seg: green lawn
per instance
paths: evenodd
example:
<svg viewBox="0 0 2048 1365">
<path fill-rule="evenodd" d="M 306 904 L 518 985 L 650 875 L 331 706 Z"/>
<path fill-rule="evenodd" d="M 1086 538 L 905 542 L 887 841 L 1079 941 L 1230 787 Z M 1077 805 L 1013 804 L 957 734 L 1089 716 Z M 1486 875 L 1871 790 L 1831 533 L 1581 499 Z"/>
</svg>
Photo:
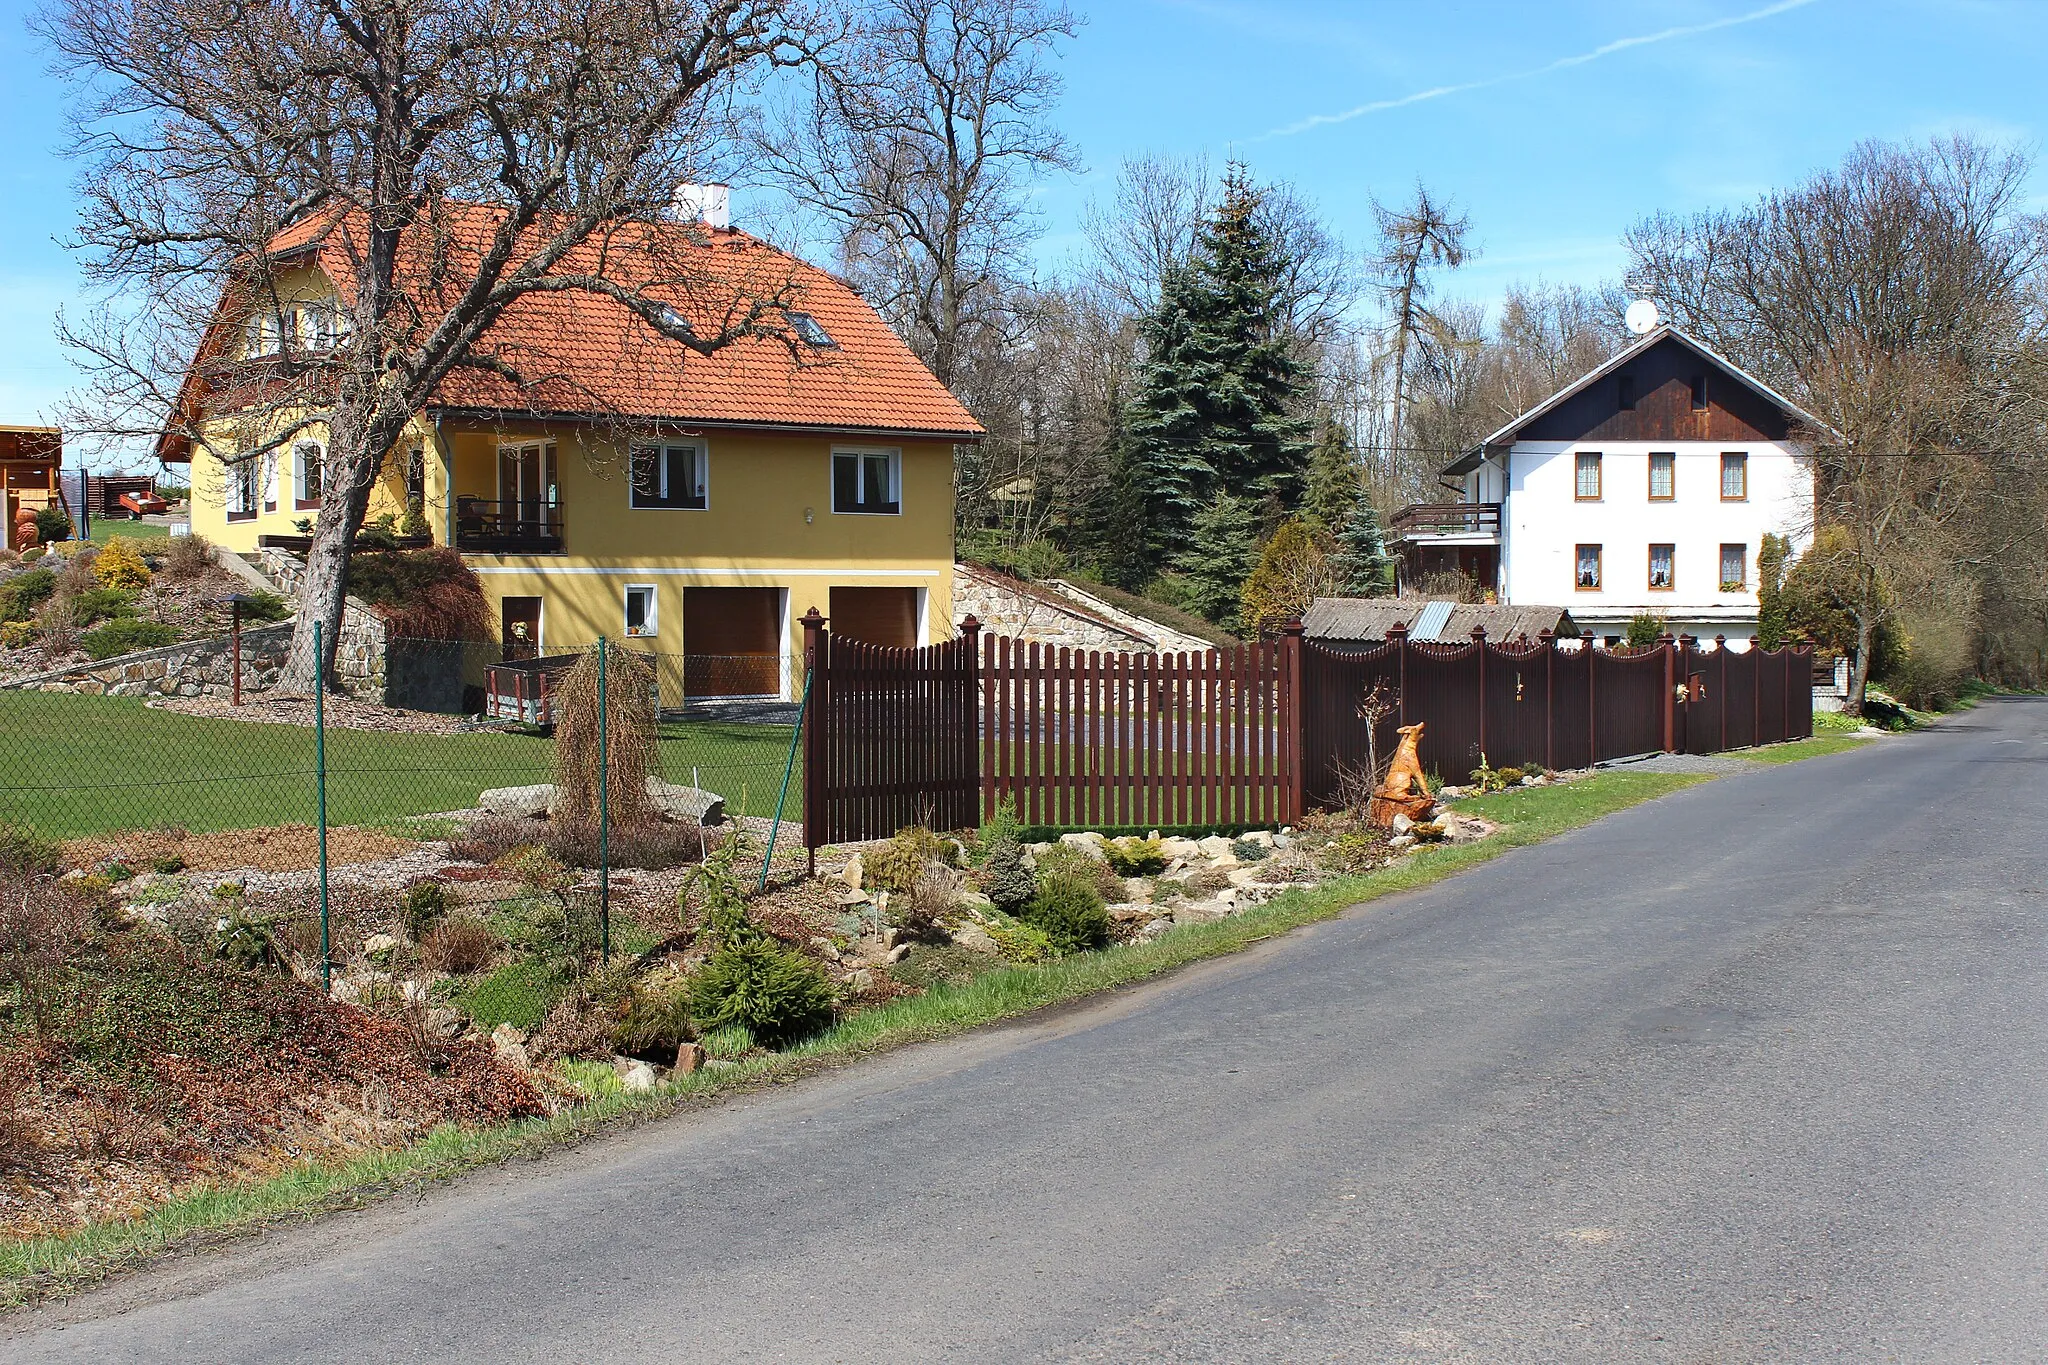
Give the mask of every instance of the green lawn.
<svg viewBox="0 0 2048 1365">
<path fill-rule="evenodd" d="M 1856 749 L 1872 741 L 1872 737 L 1848 735 L 1838 733 L 1737 751 L 1734 756 L 1759 762 L 1779 764 L 1792 762 L 1807 758 L 1824 756 Z"/>
<path fill-rule="evenodd" d="M 131 521 L 120 519 L 95 517 L 92 522 L 88 538 L 93 543 L 104 544 L 117 536 L 136 540 L 168 537 L 167 525 Z"/>
<path fill-rule="evenodd" d="M 316 811 L 314 734 L 308 728 L 195 717 L 146 708 L 138 699 L 0 692 L 0 822 L 23 822 L 54 838 L 175 824 L 196 831 L 311 822 Z M 329 730 L 327 742 L 329 821 L 333 824 L 386 824 L 412 815 L 471 806 L 482 789 L 552 781 L 554 745 L 547 739 L 507 734 L 425 735 Z M 671 780 L 690 781 L 693 768 L 703 785 L 727 797 L 730 808 L 744 814 L 772 814 L 788 748 L 791 727 L 682 723 L 662 726 L 662 766 Z"/>
</svg>

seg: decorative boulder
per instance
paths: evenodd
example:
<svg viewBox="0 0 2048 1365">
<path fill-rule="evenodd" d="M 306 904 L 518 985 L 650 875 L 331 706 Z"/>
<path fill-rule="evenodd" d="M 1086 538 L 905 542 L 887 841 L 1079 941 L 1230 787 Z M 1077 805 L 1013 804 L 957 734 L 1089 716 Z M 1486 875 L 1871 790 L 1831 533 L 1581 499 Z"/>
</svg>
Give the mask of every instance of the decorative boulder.
<svg viewBox="0 0 2048 1365">
<path fill-rule="evenodd" d="M 478 798 L 479 807 L 488 813 L 510 818 L 538 819 L 546 817 L 555 795 L 554 784 L 538 784 L 527 786 L 509 787 L 484 791 Z"/>
<path fill-rule="evenodd" d="M 646 789 L 652 806 L 668 819 L 708 826 L 722 825 L 725 820 L 724 797 L 700 788 L 672 783 L 651 775 L 646 780 Z"/>
</svg>

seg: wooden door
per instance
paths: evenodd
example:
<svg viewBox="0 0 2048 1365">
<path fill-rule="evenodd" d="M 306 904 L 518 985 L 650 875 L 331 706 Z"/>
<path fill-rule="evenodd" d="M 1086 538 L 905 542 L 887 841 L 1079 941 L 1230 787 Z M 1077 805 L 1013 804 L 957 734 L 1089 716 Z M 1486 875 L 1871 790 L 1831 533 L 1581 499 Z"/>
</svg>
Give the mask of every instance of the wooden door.
<svg viewBox="0 0 2048 1365">
<path fill-rule="evenodd" d="M 830 628 L 835 634 L 872 644 L 895 648 L 912 648 L 918 645 L 918 589 L 911 588 L 832 587 L 829 596 Z"/>
<path fill-rule="evenodd" d="M 782 589 L 768 588 L 691 587 L 684 590 L 684 687 L 689 698 L 753 696 L 779 696 L 781 692 L 781 660 L 784 629 Z"/>
<path fill-rule="evenodd" d="M 538 596 L 507 596 L 501 602 L 501 637 L 504 661 L 510 662 L 536 657 L 541 643 L 542 598 Z"/>
</svg>

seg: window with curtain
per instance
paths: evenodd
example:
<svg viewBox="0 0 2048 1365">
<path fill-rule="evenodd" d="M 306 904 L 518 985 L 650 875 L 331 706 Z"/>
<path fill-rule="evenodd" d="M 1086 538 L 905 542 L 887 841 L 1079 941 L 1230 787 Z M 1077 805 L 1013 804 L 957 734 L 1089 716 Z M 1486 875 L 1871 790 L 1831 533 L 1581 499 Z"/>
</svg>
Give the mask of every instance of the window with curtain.
<svg viewBox="0 0 2048 1365">
<path fill-rule="evenodd" d="M 1747 453 L 1737 452 L 1725 452 L 1721 458 L 1721 498 L 1725 501 L 1741 501 L 1747 498 Z"/>
<path fill-rule="evenodd" d="M 837 513 L 893 514 L 900 513 L 900 455 L 894 451 L 840 451 L 833 454 L 833 510 Z"/>
<path fill-rule="evenodd" d="M 1581 452 L 1576 456 L 1575 471 L 1575 498 L 1581 501 L 1599 500 L 1602 492 L 1602 455 L 1596 452 Z"/>
<path fill-rule="evenodd" d="M 704 444 L 696 442 L 675 442 L 636 447 L 632 456 L 630 507 L 637 509 L 668 509 L 705 510 L 708 506 L 708 453 Z"/>
<path fill-rule="evenodd" d="M 1723 591 L 1743 591 L 1747 584 L 1747 544 L 1723 544 L 1720 548 L 1720 585 Z"/>
<path fill-rule="evenodd" d="M 324 453 L 318 443 L 303 440 L 293 446 L 295 509 L 302 510 L 319 507 L 321 501 Z"/>
<path fill-rule="evenodd" d="M 1575 587 L 1580 590 L 1598 590 L 1601 586 L 1602 547 L 1598 545 L 1581 544 L 1576 547 Z"/>
<path fill-rule="evenodd" d="M 1649 548 L 1648 585 L 1651 590 L 1672 590 L 1675 585 L 1675 546 L 1670 544 L 1651 544 Z"/>
<path fill-rule="evenodd" d="M 1675 454 L 1668 452 L 1654 452 L 1649 455 L 1649 486 L 1648 495 L 1651 500 L 1664 501 L 1672 500 L 1675 495 Z"/>
</svg>

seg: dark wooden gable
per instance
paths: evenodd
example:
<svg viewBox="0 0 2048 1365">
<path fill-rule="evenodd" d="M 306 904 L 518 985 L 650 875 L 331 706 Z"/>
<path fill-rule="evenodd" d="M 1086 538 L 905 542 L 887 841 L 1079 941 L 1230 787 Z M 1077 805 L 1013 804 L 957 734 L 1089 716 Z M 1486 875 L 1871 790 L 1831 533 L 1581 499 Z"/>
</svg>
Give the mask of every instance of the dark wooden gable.
<svg viewBox="0 0 2048 1365">
<path fill-rule="evenodd" d="M 1668 337 L 1517 430 L 1512 439 L 1562 442 L 1607 441 L 1621 442 L 1698 441 L 1738 443 L 1784 440 L 1789 428 L 1785 415 L 1774 402 L 1673 337 Z M 1694 410 L 1694 380 L 1704 377 L 1707 403 L 1705 410 Z M 1619 406 L 1624 380 L 1633 384 L 1635 406 L 1629 410 Z"/>
</svg>

